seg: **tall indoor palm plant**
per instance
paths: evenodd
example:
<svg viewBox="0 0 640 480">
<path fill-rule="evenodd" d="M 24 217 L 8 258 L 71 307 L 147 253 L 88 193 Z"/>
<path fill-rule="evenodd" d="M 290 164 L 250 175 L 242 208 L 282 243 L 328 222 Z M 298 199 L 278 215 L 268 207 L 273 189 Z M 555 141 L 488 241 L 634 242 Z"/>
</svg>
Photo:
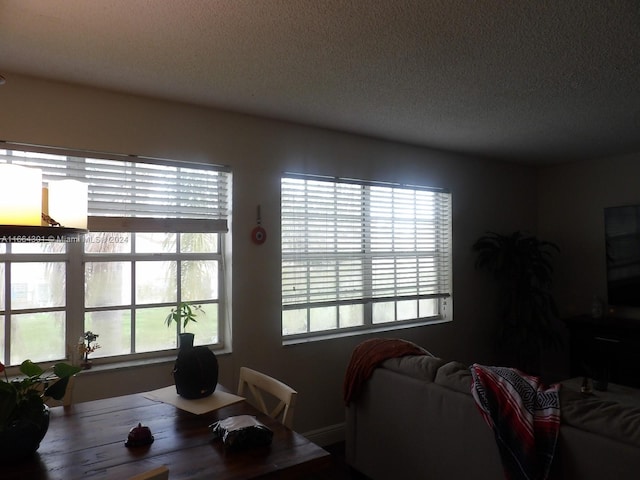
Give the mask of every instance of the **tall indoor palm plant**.
<svg viewBox="0 0 640 480">
<path fill-rule="evenodd" d="M 473 250 L 477 253 L 476 268 L 487 271 L 492 274 L 499 286 L 498 299 L 498 309 L 500 320 L 498 344 L 502 354 L 513 361 L 517 367 L 530 373 L 539 374 L 540 349 L 558 345 L 559 339 L 553 328 L 553 319 L 557 317 L 557 310 L 551 290 L 553 268 L 551 260 L 554 252 L 560 252 L 556 244 L 517 231 L 507 235 L 489 232 L 474 243 Z"/>
</svg>

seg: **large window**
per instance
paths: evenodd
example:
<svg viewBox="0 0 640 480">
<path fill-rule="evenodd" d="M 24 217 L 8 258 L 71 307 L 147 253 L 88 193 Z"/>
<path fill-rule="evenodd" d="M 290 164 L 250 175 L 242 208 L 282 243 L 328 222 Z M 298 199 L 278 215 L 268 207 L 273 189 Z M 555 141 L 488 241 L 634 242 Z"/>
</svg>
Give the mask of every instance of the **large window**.
<svg viewBox="0 0 640 480">
<path fill-rule="evenodd" d="M 197 344 L 223 347 L 227 330 L 226 301 L 228 289 L 225 259 L 231 178 L 227 168 L 147 159 L 93 158 L 66 154 L 50 149 L 32 150 L 0 150 L 0 163 L 15 163 L 42 169 L 44 181 L 69 177 L 88 183 L 89 193 L 89 233 L 78 242 L 24 243 L 0 243 L 0 361 L 13 366 L 28 358 L 38 362 L 72 357 L 79 338 L 87 330 L 98 334 L 100 347 L 90 357 L 106 361 L 156 354 L 176 347 L 180 326 L 174 324 L 168 329 L 163 320 L 179 302 L 189 301 L 202 306 L 203 311 L 187 329 L 195 335 Z"/>
<path fill-rule="evenodd" d="M 60 359 L 66 356 L 67 331 L 66 320 L 67 292 L 69 288 L 66 283 L 68 259 L 66 245 L 59 243 L 44 244 L 34 243 L 0 244 L 0 341 L 1 361 L 7 365 L 19 364 L 28 357 L 34 361 L 44 361 Z"/>
<path fill-rule="evenodd" d="M 391 326 L 418 321 L 436 321 L 451 318 L 451 195 L 447 192 L 435 189 L 296 175 L 286 175 L 281 182 L 282 300 L 282 334 L 288 338 L 311 336 L 339 330 L 352 330 Z"/>
</svg>

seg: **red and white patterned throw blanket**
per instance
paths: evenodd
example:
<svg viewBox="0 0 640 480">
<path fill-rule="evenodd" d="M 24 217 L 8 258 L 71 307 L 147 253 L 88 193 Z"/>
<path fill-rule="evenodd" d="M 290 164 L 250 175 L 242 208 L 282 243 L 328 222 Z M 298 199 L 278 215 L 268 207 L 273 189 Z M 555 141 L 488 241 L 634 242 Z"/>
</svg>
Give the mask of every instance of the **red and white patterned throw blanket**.
<svg viewBox="0 0 640 480">
<path fill-rule="evenodd" d="M 546 388 L 537 377 L 527 375 L 516 369 L 504 367 L 492 367 L 473 364 L 471 368 L 472 378 L 472 394 L 484 419 L 493 430 L 507 480 L 543 480 L 547 479 L 555 451 L 560 425 L 559 383 Z"/>
</svg>

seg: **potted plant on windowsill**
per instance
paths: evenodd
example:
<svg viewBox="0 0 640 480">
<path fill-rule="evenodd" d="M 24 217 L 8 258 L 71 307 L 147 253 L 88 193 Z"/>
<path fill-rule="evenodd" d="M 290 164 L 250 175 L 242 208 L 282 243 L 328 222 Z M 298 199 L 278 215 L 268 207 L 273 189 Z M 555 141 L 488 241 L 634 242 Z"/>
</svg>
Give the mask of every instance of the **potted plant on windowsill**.
<svg viewBox="0 0 640 480">
<path fill-rule="evenodd" d="M 56 363 L 50 370 L 46 370 L 29 360 L 25 360 L 18 369 L 25 376 L 10 379 L 4 365 L 0 362 L 0 370 L 4 375 L 4 379 L 0 379 L 0 461 L 13 462 L 23 460 L 33 455 L 38 448 L 48 429 L 49 421 L 49 410 L 45 402 L 50 398 L 58 400 L 63 398 L 70 378 L 79 372 L 82 368 L 62 363 Z"/>
<path fill-rule="evenodd" d="M 101 347 L 97 342 L 99 335 L 94 333 L 90 331 L 86 331 L 83 336 L 79 338 L 78 347 L 78 352 L 82 358 L 81 367 L 84 369 L 92 369 L 92 363 L 88 355 L 94 352 Z"/>
<path fill-rule="evenodd" d="M 193 346 L 195 334 L 183 332 L 190 322 L 196 322 L 196 315 L 205 312 L 200 305 L 194 305 L 189 302 L 180 302 L 177 307 L 173 308 L 164 321 L 169 328 L 175 322 L 182 327 L 179 339 L 179 349 L 178 356 L 174 364 L 173 375 L 177 393 L 182 397 L 190 399 L 202 398 L 211 395 L 217 386 L 218 374 L 218 363 L 215 355 L 207 346 Z"/>
<path fill-rule="evenodd" d="M 203 313 L 203 308 L 199 305 L 194 305 L 189 302 L 180 302 L 177 307 L 172 308 L 170 312 L 165 319 L 165 323 L 168 327 L 172 326 L 173 322 L 181 326 L 181 331 L 179 335 L 179 348 L 189 348 L 193 347 L 195 334 L 191 333 L 186 333 L 186 327 L 190 322 L 197 323 L 196 317 L 198 313 Z"/>
</svg>

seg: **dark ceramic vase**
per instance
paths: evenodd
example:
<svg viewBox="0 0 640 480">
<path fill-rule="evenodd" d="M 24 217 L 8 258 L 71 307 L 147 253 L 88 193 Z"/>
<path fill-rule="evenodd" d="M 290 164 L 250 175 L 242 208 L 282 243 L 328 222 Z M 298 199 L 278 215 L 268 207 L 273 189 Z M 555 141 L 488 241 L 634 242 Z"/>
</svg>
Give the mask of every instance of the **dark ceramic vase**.
<svg viewBox="0 0 640 480">
<path fill-rule="evenodd" d="M 173 373 L 177 393 L 181 396 L 188 399 L 194 399 L 206 397 L 212 394 L 215 390 L 218 380 L 218 363 L 215 354 L 208 348 L 204 346 L 189 347 L 181 345 L 178 356 L 175 362 Z"/>
<path fill-rule="evenodd" d="M 0 463 L 15 463 L 27 460 L 33 456 L 37 450 L 48 429 L 49 423 L 49 409 L 46 405 L 42 405 L 42 412 L 30 418 L 21 418 L 16 420 L 10 425 L 0 432 Z"/>
<path fill-rule="evenodd" d="M 192 333 L 180 333 L 179 336 L 179 345 L 178 345 L 181 350 L 183 349 L 192 348 L 194 345 L 194 339 L 195 335 Z"/>
</svg>

